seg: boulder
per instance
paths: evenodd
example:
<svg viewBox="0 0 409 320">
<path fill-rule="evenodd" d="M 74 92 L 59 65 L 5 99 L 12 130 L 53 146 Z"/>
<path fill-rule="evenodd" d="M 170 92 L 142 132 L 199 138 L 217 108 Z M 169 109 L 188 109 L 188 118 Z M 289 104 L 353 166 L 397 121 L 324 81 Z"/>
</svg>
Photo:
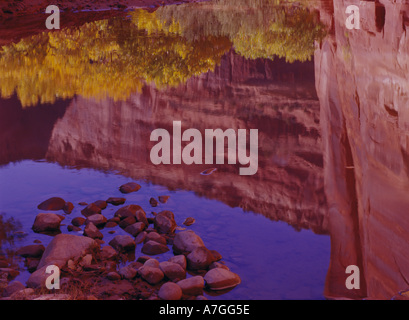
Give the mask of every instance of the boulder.
<svg viewBox="0 0 409 320">
<path fill-rule="evenodd" d="M 59 197 L 53 197 L 51 198 L 46 200 L 39 204 L 37 208 L 40 210 L 51 211 L 55 211 L 62 210 L 66 204 L 65 200 Z"/>
<path fill-rule="evenodd" d="M 85 223 L 87 224 L 91 222 L 92 223 L 99 229 L 104 227 L 107 222 L 107 218 L 101 214 L 94 214 L 96 215 L 92 215 L 87 218 Z"/>
<path fill-rule="evenodd" d="M 231 270 L 228 268 L 229 267 L 219 262 L 214 262 L 210 264 L 209 269 L 209 270 L 211 269 L 218 268 L 222 268 L 227 270 Z"/>
<path fill-rule="evenodd" d="M 179 264 L 185 271 L 187 268 L 187 261 L 185 256 L 183 255 L 177 255 L 168 259 L 169 262 L 175 263 Z"/>
<path fill-rule="evenodd" d="M 73 203 L 69 202 L 65 202 L 67 203 L 65 204 L 62 210 L 65 212 L 63 213 L 70 214 L 71 214 L 74 208 L 74 207 Z"/>
<path fill-rule="evenodd" d="M 154 241 L 164 245 L 167 245 L 167 242 L 165 238 L 157 233 L 158 232 L 151 232 L 148 234 L 147 235 L 145 239 L 145 242 L 152 241 Z"/>
<path fill-rule="evenodd" d="M 184 225 L 189 226 L 190 226 L 195 223 L 195 219 L 191 217 L 189 217 L 185 219 L 183 223 Z"/>
<path fill-rule="evenodd" d="M 118 273 L 122 278 L 130 280 L 136 277 L 137 273 L 137 270 L 129 266 L 125 266 L 120 269 Z"/>
<path fill-rule="evenodd" d="M 137 222 L 136 218 L 132 216 L 128 216 L 130 217 L 127 217 L 119 222 L 119 228 L 120 226 L 123 230 L 124 229 L 133 224 Z"/>
<path fill-rule="evenodd" d="M 212 290 L 223 290 L 232 288 L 236 286 L 241 283 L 240 277 L 236 274 L 226 269 L 222 268 L 214 268 L 209 270 L 204 277 L 205 282 L 207 287 Z"/>
<path fill-rule="evenodd" d="M 201 276 L 195 276 L 177 282 L 177 283 L 181 288 L 184 295 L 188 295 L 195 296 L 200 295 L 203 293 L 204 283 L 204 278 Z"/>
<path fill-rule="evenodd" d="M 171 196 L 159 196 L 158 198 L 159 202 L 163 203 L 163 204 L 167 203 L 167 202 L 170 197 Z"/>
<path fill-rule="evenodd" d="M 142 279 L 153 285 L 157 284 L 158 283 L 163 280 L 164 276 L 163 272 L 158 268 L 144 265 L 138 269 L 138 272 Z"/>
<path fill-rule="evenodd" d="M 149 201 L 151 206 L 153 207 L 157 207 L 158 205 L 158 201 L 154 198 L 150 198 L 150 200 Z"/>
<path fill-rule="evenodd" d="M 135 242 L 133 238 L 127 235 L 116 235 L 109 243 L 113 248 L 120 252 L 124 252 L 133 251 L 135 250 L 136 246 Z"/>
<path fill-rule="evenodd" d="M 130 216 L 132 216 L 136 218 L 136 212 L 141 210 L 142 211 L 144 210 L 138 205 L 130 204 L 132 205 L 129 205 L 122 207 L 116 211 L 114 215 L 115 217 L 119 217 L 121 220 L 126 218 Z M 143 222 L 142 220 L 141 222 Z"/>
<path fill-rule="evenodd" d="M 103 235 L 98 229 L 92 222 L 88 222 L 85 227 L 84 230 L 84 235 L 93 239 L 102 239 L 103 237 Z"/>
<path fill-rule="evenodd" d="M 196 247 L 192 252 L 187 255 L 187 265 L 188 269 L 193 270 L 203 270 L 207 269 L 212 262 L 214 262 L 214 259 L 212 253 L 207 248 L 203 247 Z"/>
<path fill-rule="evenodd" d="M 86 219 L 82 217 L 77 217 L 73 219 L 72 218 L 71 224 L 72 222 L 72 225 L 79 227 L 83 225 L 85 223 Z"/>
<path fill-rule="evenodd" d="M 122 280 L 121 279 L 121 275 L 114 271 L 112 271 L 107 274 L 107 278 L 112 281 Z"/>
<path fill-rule="evenodd" d="M 65 234 L 59 234 L 53 238 L 45 250 L 36 270 L 29 278 L 26 283 L 28 287 L 33 288 L 41 287 L 45 285 L 45 281 L 50 274 L 46 273 L 46 270 L 49 265 L 55 265 L 60 268 L 64 266 L 70 259 L 75 260 L 98 247 L 98 245 L 95 240 L 87 237 Z"/>
<path fill-rule="evenodd" d="M 160 233 L 166 234 L 173 233 L 175 230 L 177 225 L 174 219 L 174 214 L 170 211 L 162 211 L 155 216 L 154 220 L 154 224 L 155 228 L 159 234 Z"/>
<path fill-rule="evenodd" d="M 152 267 L 159 268 L 160 264 L 158 260 L 153 258 L 150 258 L 146 260 L 143 265 Z"/>
<path fill-rule="evenodd" d="M 130 234 L 134 237 L 135 237 L 145 229 L 145 224 L 141 222 L 137 222 L 125 228 L 124 231 Z"/>
<path fill-rule="evenodd" d="M 156 255 L 164 253 L 170 250 L 169 249 L 167 246 L 154 241 L 147 241 L 143 246 L 141 250 L 142 253 L 149 255 Z"/>
<path fill-rule="evenodd" d="M 56 265 L 60 267 L 64 266 L 70 258 L 74 260 L 93 250 L 95 248 L 99 247 L 95 240 L 86 237 L 67 234 L 59 234 L 53 238 L 46 248 L 39 263 L 38 268 L 45 266 L 51 265 Z"/>
<path fill-rule="evenodd" d="M 113 247 L 109 246 L 103 246 L 100 252 L 100 256 L 102 260 L 112 260 L 117 258 L 118 254 L 116 250 Z"/>
<path fill-rule="evenodd" d="M 98 200 L 93 203 L 102 210 L 104 210 L 107 206 L 107 202 L 103 200 Z"/>
<path fill-rule="evenodd" d="M 82 215 L 84 215 L 86 217 L 93 216 L 91 215 L 97 214 L 101 214 L 101 208 L 96 205 L 93 203 L 91 203 L 81 211 Z"/>
<path fill-rule="evenodd" d="M 39 213 L 36 217 L 33 226 L 32 225 L 32 230 L 37 233 L 47 233 L 60 232 L 60 223 L 65 218 L 61 216 L 53 213 Z"/>
<path fill-rule="evenodd" d="M 39 244 L 35 244 L 33 245 L 29 245 L 22 247 L 18 250 L 16 251 L 16 255 L 24 257 L 41 257 L 44 251 L 45 251 L 45 247 L 43 245 Z"/>
<path fill-rule="evenodd" d="M 176 234 L 176 235 L 173 242 L 173 252 L 176 254 L 180 254 L 189 253 L 198 247 L 204 247 L 204 244 L 202 240 L 195 232 L 191 230 L 187 230 Z"/>
<path fill-rule="evenodd" d="M 138 222 L 142 222 L 143 223 L 147 226 L 149 226 L 149 222 L 146 216 L 146 215 L 145 211 L 141 208 L 136 211 L 136 219 Z"/>
<path fill-rule="evenodd" d="M 182 289 L 176 283 L 168 282 L 164 284 L 163 284 L 160 289 L 158 293 L 158 297 L 163 300 L 172 301 L 180 300 L 182 297 Z"/>
<path fill-rule="evenodd" d="M 138 191 L 141 187 L 140 185 L 134 182 L 131 182 L 124 184 L 119 187 L 120 192 L 125 193 L 123 194 L 127 194 L 129 193 Z"/>
<path fill-rule="evenodd" d="M 26 288 L 21 282 L 17 281 L 11 281 L 4 290 L 3 293 L 3 297 L 8 297 L 12 295 L 13 293 L 26 289 Z"/>
<path fill-rule="evenodd" d="M 68 225 L 67 228 L 67 230 L 71 232 L 72 231 L 77 231 L 75 232 L 81 231 L 81 228 L 76 226 L 70 225 Z"/>
<path fill-rule="evenodd" d="M 108 203 L 116 206 L 124 204 L 126 201 L 126 199 L 125 198 L 117 197 L 111 197 L 106 200 L 107 204 Z"/>
<path fill-rule="evenodd" d="M 178 281 L 186 278 L 186 271 L 179 264 L 170 262 L 168 261 L 164 261 L 159 264 L 159 267 L 167 278 L 172 281 Z"/>
<path fill-rule="evenodd" d="M 144 242 L 145 239 L 147 235 L 147 232 L 144 231 L 140 233 L 136 236 L 135 241 L 136 244 L 140 244 L 140 243 Z"/>
</svg>

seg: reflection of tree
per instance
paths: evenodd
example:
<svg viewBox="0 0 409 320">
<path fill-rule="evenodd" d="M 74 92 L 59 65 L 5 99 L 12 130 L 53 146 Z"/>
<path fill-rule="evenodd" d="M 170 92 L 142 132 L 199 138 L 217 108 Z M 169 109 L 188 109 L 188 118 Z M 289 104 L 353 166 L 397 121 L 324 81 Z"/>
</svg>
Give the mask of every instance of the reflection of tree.
<svg viewBox="0 0 409 320">
<path fill-rule="evenodd" d="M 142 12 L 136 12 L 132 20 L 114 19 L 110 21 L 106 20 L 89 23 L 77 28 L 70 28 L 57 32 L 39 34 L 12 45 L 3 47 L 0 53 L 0 82 L 2 96 L 9 97 L 15 90 L 24 106 L 34 105 L 38 102 L 54 102 L 57 97 L 64 98 L 80 94 L 87 97 L 111 97 L 116 100 L 125 99 L 132 93 L 140 89 L 145 81 L 154 83 L 159 87 L 166 85 L 177 85 L 191 77 L 213 69 L 226 51 L 230 49 L 232 43 L 226 38 L 209 36 L 196 41 L 188 41 L 176 30 L 172 30 L 151 34 L 135 22 L 139 16 L 152 19 L 151 24 L 155 24 L 154 15 L 146 15 Z"/>
<path fill-rule="evenodd" d="M 131 93 L 140 90 L 144 82 L 155 83 L 157 87 L 180 84 L 193 76 L 212 70 L 220 61 L 222 56 L 233 44 L 237 52 L 247 58 L 273 58 L 277 56 L 285 58 L 290 62 L 297 60 L 304 61 L 312 56 L 314 49 L 314 41 L 322 38 L 324 34 L 323 27 L 318 21 L 317 16 L 301 5 L 288 5 L 279 0 L 215 0 L 209 3 L 163 7 L 152 13 L 140 10 L 131 13 L 129 19 L 115 19 L 98 21 L 86 24 L 78 28 L 69 28 L 57 32 L 43 33 L 2 48 L 0 52 L 0 92 L 3 97 L 10 97 L 15 90 L 24 107 L 40 102 L 53 102 L 58 98 L 73 97 L 76 93 L 88 97 L 110 97 L 116 100 L 126 99 Z"/>
<path fill-rule="evenodd" d="M 15 236 L 16 231 L 19 231 L 22 227 L 20 222 L 16 220 L 12 217 L 6 218 L 4 214 L 0 212 L 0 247 L 1 249 L 3 245 L 7 243 L 13 244 L 13 243 Z"/>
<path fill-rule="evenodd" d="M 319 16 L 307 8 L 308 1 L 301 1 L 305 5 L 291 4 L 295 1 L 265 0 L 214 0 L 211 5 L 203 4 L 204 10 L 198 10 L 192 5 L 173 7 L 165 7 L 158 9 L 156 15 L 162 20 L 170 24 L 175 21 L 179 21 L 184 35 L 189 39 L 195 39 L 201 36 L 210 34 L 229 37 L 238 53 L 247 58 L 268 58 L 272 59 L 276 56 L 284 58 L 289 62 L 309 60 L 314 54 L 314 40 L 321 40 L 325 34 L 324 26 L 319 21 Z"/>
</svg>

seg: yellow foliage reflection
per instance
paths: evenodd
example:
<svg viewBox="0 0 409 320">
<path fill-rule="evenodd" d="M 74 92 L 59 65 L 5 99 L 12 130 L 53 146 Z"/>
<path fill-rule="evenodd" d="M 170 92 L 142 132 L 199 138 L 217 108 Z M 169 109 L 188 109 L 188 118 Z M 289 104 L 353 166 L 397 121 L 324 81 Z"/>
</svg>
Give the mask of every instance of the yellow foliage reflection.
<svg viewBox="0 0 409 320">
<path fill-rule="evenodd" d="M 283 4 L 280 0 L 215 0 L 209 3 L 163 7 L 152 13 L 142 10 L 136 10 L 126 19 L 119 18 L 88 23 L 76 28 L 69 28 L 56 32 L 43 33 L 0 48 L 0 92 L 2 97 L 8 97 L 16 92 L 23 106 L 30 106 L 39 103 L 53 102 L 58 98 L 70 98 L 77 94 L 87 97 L 101 98 L 108 97 L 118 100 L 124 100 L 133 92 L 140 91 L 144 83 L 153 83 L 159 88 L 166 86 L 175 86 L 185 82 L 190 78 L 212 70 L 220 63 L 222 57 L 233 45 L 236 52 L 247 58 L 268 58 L 281 57 L 290 62 L 297 60 L 304 61 L 310 59 L 314 51 L 314 41 L 322 39 L 324 30 L 317 17 L 304 6 Z"/>
<path fill-rule="evenodd" d="M 187 41 L 176 28 L 162 32 L 158 26 L 159 22 L 154 20 L 155 16 L 144 11 L 134 12 L 133 20 L 115 19 L 98 21 L 86 24 L 78 28 L 69 28 L 56 32 L 43 33 L 2 48 L 0 55 L 0 78 L 1 96 L 8 97 L 16 92 L 23 106 L 30 106 L 39 103 L 53 102 L 58 98 L 68 98 L 78 94 L 86 97 L 103 98 L 108 96 L 116 100 L 124 100 L 133 92 L 139 91 L 145 82 L 154 83 L 158 87 L 177 85 L 196 75 L 212 70 L 220 62 L 221 58 L 232 46 L 228 38 L 208 36 L 198 41 Z M 154 34 L 137 25 L 156 25 Z M 151 19 L 144 22 L 137 20 L 138 16 Z"/>
</svg>

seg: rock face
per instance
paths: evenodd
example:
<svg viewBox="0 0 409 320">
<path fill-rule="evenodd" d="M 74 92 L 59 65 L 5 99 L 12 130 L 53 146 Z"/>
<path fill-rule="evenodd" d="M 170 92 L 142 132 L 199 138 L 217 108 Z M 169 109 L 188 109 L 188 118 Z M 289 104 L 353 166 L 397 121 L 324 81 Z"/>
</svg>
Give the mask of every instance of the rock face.
<svg viewBox="0 0 409 320">
<path fill-rule="evenodd" d="M 61 216 L 56 214 L 50 213 L 39 213 L 36 217 L 34 222 L 32 228 L 33 231 L 39 233 L 49 233 L 60 232 L 60 223 L 65 218 Z"/>
<path fill-rule="evenodd" d="M 409 234 L 409 221 L 406 214 L 409 204 L 407 193 L 409 189 L 408 167 L 409 143 L 409 102 L 408 95 L 409 51 L 407 30 L 409 13 L 409 5 L 403 1 L 393 1 L 385 0 L 360 2 L 361 30 L 350 32 L 345 30 L 345 9 L 349 1 L 331 1 L 331 5 L 322 5 L 321 17 L 334 15 L 333 30 L 315 53 L 316 86 L 321 106 L 321 121 L 324 152 L 324 166 L 325 188 L 329 209 L 329 231 L 331 235 L 331 261 L 326 280 L 325 296 L 331 298 L 350 298 L 389 299 L 406 287 L 409 276 Z M 345 268 L 351 264 L 360 267 L 360 290 L 348 290 L 345 285 Z"/>
</svg>

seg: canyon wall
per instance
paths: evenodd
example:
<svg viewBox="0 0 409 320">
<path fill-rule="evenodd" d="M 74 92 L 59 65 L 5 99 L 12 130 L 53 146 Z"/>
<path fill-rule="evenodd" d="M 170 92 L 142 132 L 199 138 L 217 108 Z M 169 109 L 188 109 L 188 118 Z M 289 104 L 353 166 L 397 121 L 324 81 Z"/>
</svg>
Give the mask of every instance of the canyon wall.
<svg viewBox="0 0 409 320">
<path fill-rule="evenodd" d="M 409 246 L 409 220 L 408 216 L 409 200 L 407 193 L 409 189 L 408 167 L 409 137 L 408 80 L 409 62 L 407 33 L 409 6 L 403 1 L 333 1 L 332 32 L 316 51 L 315 60 L 317 90 L 321 106 L 321 121 L 324 152 L 324 166 L 325 188 L 329 209 L 329 229 L 332 245 L 331 261 L 325 291 L 326 297 L 389 299 L 409 286 L 409 257 L 407 253 Z M 345 9 L 350 4 L 358 4 L 361 16 L 361 29 L 348 31 L 345 26 Z M 358 265 L 361 270 L 361 290 L 348 290 L 345 286 L 345 270 L 348 265 Z M 322 9 L 324 15 L 328 15 L 328 1 L 322 1 L 327 7 Z"/>
</svg>

